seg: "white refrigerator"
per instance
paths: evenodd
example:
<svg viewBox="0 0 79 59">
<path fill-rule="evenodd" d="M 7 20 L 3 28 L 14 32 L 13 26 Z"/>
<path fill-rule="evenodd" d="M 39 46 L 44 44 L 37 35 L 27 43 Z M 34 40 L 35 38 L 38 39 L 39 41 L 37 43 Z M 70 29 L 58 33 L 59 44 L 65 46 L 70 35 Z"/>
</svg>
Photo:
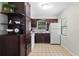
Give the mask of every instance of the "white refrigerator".
<svg viewBox="0 0 79 59">
<path fill-rule="evenodd" d="M 50 23 L 49 27 L 50 37 L 50 43 L 53 44 L 61 44 L 61 24 L 59 23 Z"/>
</svg>

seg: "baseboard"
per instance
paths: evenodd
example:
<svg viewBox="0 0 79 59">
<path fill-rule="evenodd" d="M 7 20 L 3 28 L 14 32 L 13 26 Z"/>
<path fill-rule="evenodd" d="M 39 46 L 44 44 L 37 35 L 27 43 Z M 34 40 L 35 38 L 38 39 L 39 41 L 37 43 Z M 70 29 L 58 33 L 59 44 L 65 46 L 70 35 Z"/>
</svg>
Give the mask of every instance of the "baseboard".
<svg viewBox="0 0 79 59">
<path fill-rule="evenodd" d="M 55 44 L 51 43 L 51 45 L 61 45 L 59 44 Z"/>
<path fill-rule="evenodd" d="M 72 52 L 67 48 L 62 45 L 61 46 L 67 50 L 72 56 L 78 56 Z"/>
</svg>

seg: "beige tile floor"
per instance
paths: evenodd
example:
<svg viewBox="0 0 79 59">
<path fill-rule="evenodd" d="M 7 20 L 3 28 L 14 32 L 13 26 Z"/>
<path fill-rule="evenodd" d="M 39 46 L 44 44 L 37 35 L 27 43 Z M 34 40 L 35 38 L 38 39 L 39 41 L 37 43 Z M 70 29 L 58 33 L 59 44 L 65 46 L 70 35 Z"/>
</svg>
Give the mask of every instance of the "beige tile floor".
<svg viewBox="0 0 79 59">
<path fill-rule="evenodd" d="M 35 44 L 35 47 L 34 48 L 29 55 L 30 56 L 71 56 L 71 54 L 64 48 L 60 46 L 62 45 L 56 45 L 46 44 L 40 43 L 42 44 Z"/>
</svg>

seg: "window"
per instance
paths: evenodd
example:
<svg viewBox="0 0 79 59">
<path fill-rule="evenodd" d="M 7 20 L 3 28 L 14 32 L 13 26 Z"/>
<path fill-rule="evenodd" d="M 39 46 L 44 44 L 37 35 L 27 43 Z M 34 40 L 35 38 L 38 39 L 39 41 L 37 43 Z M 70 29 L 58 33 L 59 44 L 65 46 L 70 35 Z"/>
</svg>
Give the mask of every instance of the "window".
<svg viewBox="0 0 79 59">
<path fill-rule="evenodd" d="M 47 22 L 44 20 L 38 20 L 37 23 L 37 29 L 40 30 L 46 30 L 47 28 Z"/>
</svg>

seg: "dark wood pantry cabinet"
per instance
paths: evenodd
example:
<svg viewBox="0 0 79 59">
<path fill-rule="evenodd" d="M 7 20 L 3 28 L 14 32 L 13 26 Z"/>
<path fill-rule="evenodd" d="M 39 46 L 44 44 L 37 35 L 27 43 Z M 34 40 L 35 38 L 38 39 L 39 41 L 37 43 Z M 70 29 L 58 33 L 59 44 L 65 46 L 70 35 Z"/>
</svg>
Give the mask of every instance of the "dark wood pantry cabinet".
<svg viewBox="0 0 79 59">
<path fill-rule="evenodd" d="M 15 5 L 15 7 L 16 7 L 14 12 L 12 13 L 5 13 L 2 12 L 0 13 L 4 14 L 8 16 L 8 24 L 5 25 L 8 25 L 8 29 L 12 29 L 19 28 L 19 32 L 17 33 L 13 32 L 15 31 L 11 32 L 7 32 L 9 33 L 5 35 L 0 35 L 0 56 L 24 56 L 29 54 L 31 50 L 31 33 L 29 32 L 31 32 L 29 28 L 31 20 L 30 19 L 30 4 L 27 2 L 8 2 Z M 17 24 L 14 22 L 19 21 L 20 23 L 21 24 Z M 10 19 L 12 22 L 12 24 L 9 24 Z"/>
</svg>

